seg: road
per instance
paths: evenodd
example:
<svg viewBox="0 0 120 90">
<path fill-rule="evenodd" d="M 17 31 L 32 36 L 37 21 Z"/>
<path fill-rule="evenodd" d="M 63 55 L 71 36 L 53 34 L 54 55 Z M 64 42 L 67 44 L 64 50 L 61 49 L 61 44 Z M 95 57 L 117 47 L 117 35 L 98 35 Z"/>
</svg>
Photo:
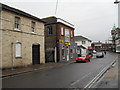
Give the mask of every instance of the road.
<svg viewBox="0 0 120 90">
<path fill-rule="evenodd" d="M 63 67 L 58 67 L 51 69 L 40 70 L 28 73 L 26 73 L 18 75 L 12 76 L 5 78 L 2 79 L 3 83 L 3 88 L 84 88 L 94 77 L 108 65 L 114 60 L 118 58 L 118 55 L 116 54 L 111 53 L 107 53 L 107 55 L 103 58 L 91 59 L 91 62 L 83 63 L 75 63 L 67 65 L 61 66 Z"/>
</svg>

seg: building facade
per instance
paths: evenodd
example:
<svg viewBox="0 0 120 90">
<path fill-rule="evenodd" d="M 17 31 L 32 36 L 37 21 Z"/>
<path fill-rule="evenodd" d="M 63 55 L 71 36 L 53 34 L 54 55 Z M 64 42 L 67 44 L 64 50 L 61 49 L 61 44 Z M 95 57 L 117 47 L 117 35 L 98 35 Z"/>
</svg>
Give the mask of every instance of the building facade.
<svg viewBox="0 0 120 90">
<path fill-rule="evenodd" d="M 45 42 L 46 62 L 55 62 L 64 61 L 75 60 L 76 56 L 76 45 L 74 41 L 74 26 L 68 22 L 60 18 L 58 18 L 53 16 L 51 17 L 41 19 L 46 22 L 48 22 L 45 25 Z"/>
<path fill-rule="evenodd" d="M 90 46 L 91 48 L 91 40 L 85 37 L 81 36 L 75 36 L 75 43 L 77 43 L 77 54 L 81 54 L 79 55 L 84 54 L 88 54 L 89 53 L 88 50 Z"/>
<path fill-rule="evenodd" d="M 120 28 L 116 28 L 115 25 L 114 25 L 111 31 L 112 39 L 112 45 L 113 43 L 112 48 L 113 50 L 111 51 L 119 53 L 120 51 Z"/>
<path fill-rule="evenodd" d="M 99 42 L 93 42 L 91 45 L 92 49 L 96 51 L 101 51 L 102 49 L 102 42 L 98 41 Z"/>
<path fill-rule="evenodd" d="M 120 1 L 118 4 L 118 26 L 120 29 Z"/>
<path fill-rule="evenodd" d="M 112 51 L 112 43 L 102 43 L 102 45 L 101 50 L 104 51 Z"/>
<path fill-rule="evenodd" d="M 120 53 L 120 33 L 119 35 L 120 31 L 119 33 L 120 29 L 120 1 L 119 0 L 115 0 L 115 2 L 113 3 L 118 4 L 118 28 L 116 28 L 115 33 L 116 31 L 116 35 L 115 38 L 116 36 L 115 40 L 113 39 L 114 48 L 115 48 L 114 52 Z M 111 33 L 112 37 L 114 36 L 112 35 Z M 112 29 L 112 31 L 113 31 L 113 30 Z"/>
<path fill-rule="evenodd" d="M 44 24 L 45 22 L 38 18 L 20 10 L 16 9 L 6 5 L 2 4 L 0 4 L 1 8 L 0 13 L 0 19 L 1 25 L 0 29 L 1 41 L 0 40 L 1 46 L 0 44 L 1 54 L 2 65 L 0 68 L 6 68 L 17 67 L 31 65 L 36 64 L 45 63 L 44 46 Z"/>
</svg>

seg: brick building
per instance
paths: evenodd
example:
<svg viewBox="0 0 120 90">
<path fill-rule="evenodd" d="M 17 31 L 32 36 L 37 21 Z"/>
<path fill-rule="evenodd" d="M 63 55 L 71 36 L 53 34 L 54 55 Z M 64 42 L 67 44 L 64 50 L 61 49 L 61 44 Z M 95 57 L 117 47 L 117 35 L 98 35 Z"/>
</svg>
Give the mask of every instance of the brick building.
<svg viewBox="0 0 120 90">
<path fill-rule="evenodd" d="M 96 51 L 101 51 L 102 47 L 102 42 L 98 41 L 99 42 L 93 42 L 91 45 L 92 49 Z"/>
<path fill-rule="evenodd" d="M 0 68 L 9 68 L 23 66 L 31 65 L 36 64 L 45 63 L 44 46 L 44 21 L 43 21 L 40 19 L 27 13 L 17 9 L 11 7 L 3 4 L 0 4 L 0 9 L 1 7 L 0 14 L 0 49 L 0 59 L 2 64 Z"/>
<path fill-rule="evenodd" d="M 75 60 L 76 54 L 76 45 L 74 41 L 74 26 L 68 22 L 60 18 L 58 18 L 53 16 L 51 17 L 43 18 L 42 20 L 48 23 L 45 24 L 45 49 L 46 62 L 55 62 L 64 61 Z"/>
<path fill-rule="evenodd" d="M 104 51 L 112 51 L 112 43 L 102 43 L 102 45 L 101 50 Z"/>
</svg>

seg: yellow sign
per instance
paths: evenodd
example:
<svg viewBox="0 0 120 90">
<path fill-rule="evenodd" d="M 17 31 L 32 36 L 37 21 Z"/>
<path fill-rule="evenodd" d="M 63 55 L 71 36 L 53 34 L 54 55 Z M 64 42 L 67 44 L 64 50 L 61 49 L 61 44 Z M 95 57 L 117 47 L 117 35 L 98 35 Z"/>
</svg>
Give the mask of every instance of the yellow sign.
<svg viewBox="0 0 120 90">
<path fill-rule="evenodd" d="M 59 44 L 64 44 L 64 40 L 59 40 Z"/>
<path fill-rule="evenodd" d="M 70 42 L 69 41 L 65 41 L 65 45 L 70 45 Z"/>
</svg>

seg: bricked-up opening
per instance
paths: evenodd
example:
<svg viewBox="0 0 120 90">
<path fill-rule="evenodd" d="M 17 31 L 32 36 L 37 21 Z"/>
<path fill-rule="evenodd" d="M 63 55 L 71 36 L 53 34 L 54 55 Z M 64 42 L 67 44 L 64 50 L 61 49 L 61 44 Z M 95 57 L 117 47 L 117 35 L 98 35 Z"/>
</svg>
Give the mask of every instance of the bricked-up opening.
<svg viewBox="0 0 120 90">
<path fill-rule="evenodd" d="M 40 64 L 40 45 L 39 44 L 35 45 L 37 44 L 33 45 L 32 46 L 32 61 L 33 65 L 36 64 Z"/>
</svg>

